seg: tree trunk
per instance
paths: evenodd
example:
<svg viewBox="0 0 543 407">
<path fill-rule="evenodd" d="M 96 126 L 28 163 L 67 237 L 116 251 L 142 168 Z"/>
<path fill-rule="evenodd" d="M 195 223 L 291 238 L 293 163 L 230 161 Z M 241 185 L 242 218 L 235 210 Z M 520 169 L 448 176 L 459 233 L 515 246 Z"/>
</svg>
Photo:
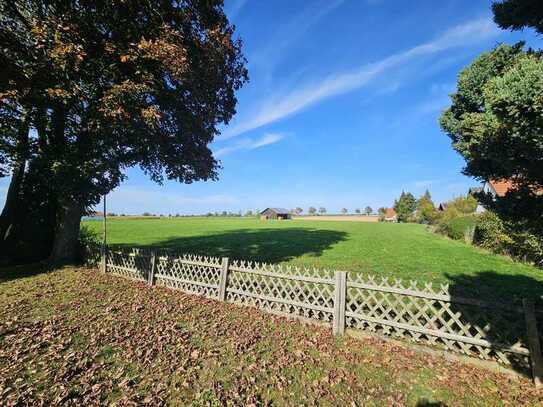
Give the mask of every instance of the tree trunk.
<svg viewBox="0 0 543 407">
<path fill-rule="evenodd" d="M 76 262 L 78 257 L 80 224 L 83 213 L 83 209 L 79 203 L 72 200 L 64 200 L 59 204 L 58 213 L 58 221 L 54 239 L 53 247 L 50 258 L 50 261 L 54 263 L 72 263 Z"/>
<path fill-rule="evenodd" d="M 1 214 L 0 215 L 0 242 L 8 240 L 11 231 L 13 233 L 13 226 L 15 222 L 16 214 L 19 203 L 20 192 L 27 160 L 21 160 L 21 162 L 14 168 L 8 189 L 5 204 Z"/>
<path fill-rule="evenodd" d="M 0 216 L 0 242 L 4 242 L 8 237 L 9 233 L 13 231 L 13 226 L 16 222 L 16 216 L 19 203 L 20 193 L 26 166 L 26 158 L 28 155 L 28 145 L 30 116 L 28 112 L 23 110 L 17 136 L 17 141 L 15 161 L 4 207 Z"/>
</svg>

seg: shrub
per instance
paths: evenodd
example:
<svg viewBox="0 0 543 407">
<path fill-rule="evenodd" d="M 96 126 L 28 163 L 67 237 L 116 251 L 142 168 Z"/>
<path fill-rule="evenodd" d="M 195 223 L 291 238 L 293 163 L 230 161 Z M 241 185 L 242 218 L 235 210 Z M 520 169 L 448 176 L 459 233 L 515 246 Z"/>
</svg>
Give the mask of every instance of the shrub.
<svg viewBox="0 0 543 407">
<path fill-rule="evenodd" d="M 495 213 L 488 211 L 479 216 L 474 236 L 474 243 L 479 246 L 500 254 L 506 254 L 526 261 L 536 263 L 539 267 L 543 266 L 543 237 L 526 232 L 521 224 L 502 221 Z"/>
<path fill-rule="evenodd" d="M 505 225 L 501 219 L 494 213 L 489 211 L 487 211 L 479 216 L 474 236 L 474 243 L 479 246 L 498 253 L 503 253 L 507 252 L 507 248 L 511 245 L 512 240 L 507 233 Z"/>
<path fill-rule="evenodd" d="M 543 238 L 526 232 L 513 232 L 511 235 L 513 242 L 510 248 L 510 254 L 525 261 L 532 262 L 541 267 L 543 266 Z"/>
<path fill-rule="evenodd" d="M 467 216 L 451 217 L 445 217 L 439 222 L 437 227 L 437 231 L 455 240 L 465 240 L 469 243 L 471 243 L 477 221 L 477 217 L 472 215 Z"/>
<path fill-rule="evenodd" d="M 88 228 L 88 227 L 84 225 L 80 227 L 79 242 L 79 261 L 87 263 L 89 265 L 94 265 L 98 264 L 100 257 L 100 251 L 101 241 L 100 237 L 98 233 Z"/>
<path fill-rule="evenodd" d="M 424 224 L 435 224 L 439 217 L 439 213 L 431 202 L 421 202 L 418 207 L 416 214 L 416 222 Z"/>
<path fill-rule="evenodd" d="M 466 196 L 460 196 L 453 199 L 452 201 L 448 202 L 448 208 L 455 208 L 459 212 L 466 215 L 473 214 L 476 210 L 478 203 L 476 199 L 470 194 Z"/>
</svg>

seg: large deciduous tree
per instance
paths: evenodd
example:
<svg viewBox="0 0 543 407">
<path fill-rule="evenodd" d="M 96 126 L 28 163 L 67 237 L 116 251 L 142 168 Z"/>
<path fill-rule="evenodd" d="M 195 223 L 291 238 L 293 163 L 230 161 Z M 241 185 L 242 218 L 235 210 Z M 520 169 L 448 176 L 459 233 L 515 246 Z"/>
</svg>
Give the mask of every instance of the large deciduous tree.
<svg viewBox="0 0 543 407">
<path fill-rule="evenodd" d="M 492 8 L 494 15 L 494 20 L 502 29 L 511 29 L 516 30 L 528 27 L 535 29 L 538 33 L 543 33 L 543 8 L 540 0 L 502 0 L 493 3 Z"/>
<path fill-rule="evenodd" d="M 123 181 L 125 168 L 139 166 L 155 181 L 161 183 L 165 178 L 185 183 L 216 178 L 219 165 L 207 146 L 219 132 L 218 126 L 229 121 L 235 112 L 235 92 L 248 79 L 240 41 L 234 38 L 234 31 L 223 12 L 221 0 L 151 2 L 144 0 L 76 1 L 54 0 L 49 1 L 27 0 L 0 3 L 0 40 L 2 45 L 0 59 L 0 176 L 10 172 L 12 176 L 5 207 L 0 218 L 0 243 L 16 257 L 21 249 L 34 241 L 26 231 L 36 215 L 47 227 L 39 233 L 50 236 L 40 247 L 53 261 L 72 260 L 76 253 L 80 220 L 86 209 Z"/>
<path fill-rule="evenodd" d="M 514 182 L 515 187 L 502 198 L 482 194 L 478 196 L 487 207 L 495 211 L 504 219 L 522 223 L 536 233 L 543 234 L 543 127 L 543 61 L 539 53 L 523 49 L 523 43 L 512 46 L 499 45 L 493 51 L 484 53 L 460 73 L 456 92 L 451 95 L 452 103 L 440 118 L 440 123 L 451 139 L 454 149 L 460 153 L 466 161 L 464 173 L 482 180 L 497 179 L 507 179 Z"/>
</svg>

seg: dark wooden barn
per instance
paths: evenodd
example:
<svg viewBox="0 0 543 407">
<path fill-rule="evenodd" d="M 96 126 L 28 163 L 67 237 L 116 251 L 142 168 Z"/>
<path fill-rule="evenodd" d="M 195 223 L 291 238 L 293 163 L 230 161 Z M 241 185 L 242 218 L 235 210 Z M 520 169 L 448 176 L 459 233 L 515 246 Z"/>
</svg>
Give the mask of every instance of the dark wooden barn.
<svg viewBox="0 0 543 407">
<path fill-rule="evenodd" d="M 260 217 L 263 219 L 291 219 L 291 214 L 289 210 L 282 208 L 267 208 L 261 212 L 260 213 Z"/>
</svg>

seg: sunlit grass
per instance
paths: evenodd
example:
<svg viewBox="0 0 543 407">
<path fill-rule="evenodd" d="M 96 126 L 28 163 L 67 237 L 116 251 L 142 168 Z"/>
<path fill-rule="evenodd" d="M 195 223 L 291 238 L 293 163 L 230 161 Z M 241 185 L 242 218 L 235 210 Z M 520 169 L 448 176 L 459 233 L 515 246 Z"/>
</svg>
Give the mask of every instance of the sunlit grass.
<svg viewBox="0 0 543 407">
<path fill-rule="evenodd" d="M 473 295 L 494 296 L 502 300 L 504 295 L 509 297 L 538 296 L 543 292 L 543 271 L 529 265 L 520 263 L 435 234 L 422 225 L 408 224 L 320 221 L 268 221 L 240 218 L 180 218 L 134 219 L 110 218 L 108 225 L 108 243 L 132 246 L 154 246 L 174 249 L 182 252 L 303 266 L 309 266 L 417 280 L 423 282 L 450 283 Z M 84 223 L 97 232 L 101 230 L 101 222 L 91 221 Z"/>
</svg>

